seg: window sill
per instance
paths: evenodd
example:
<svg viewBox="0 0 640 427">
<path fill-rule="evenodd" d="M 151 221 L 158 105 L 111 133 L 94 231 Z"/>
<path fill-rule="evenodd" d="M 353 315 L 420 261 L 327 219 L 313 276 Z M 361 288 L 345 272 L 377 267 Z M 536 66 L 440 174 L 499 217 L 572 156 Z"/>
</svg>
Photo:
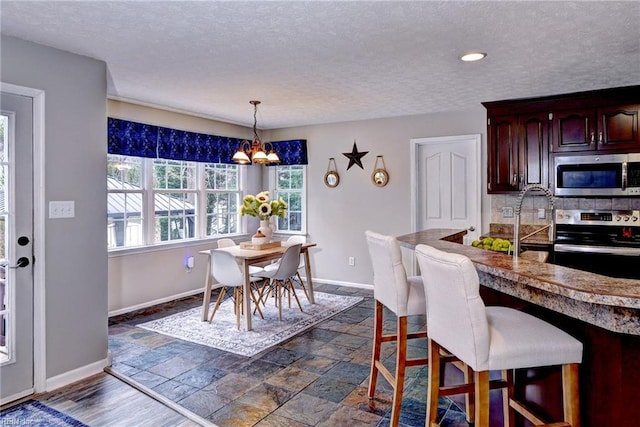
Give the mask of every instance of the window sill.
<svg viewBox="0 0 640 427">
<path fill-rule="evenodd" d="M 162 243 L 146 246 L 120 248 L 108 249 L 108 258 L 115 257 L 154 252 L 177 249 L 210 244 L 215 245 L 218 240 L 222 238 L 230 238 L 237 242 L 250 239 L 250 235 L 245 233 L 241 233 L 239 234 L 227 235 L 216 237 L 211 237 L 203 239 L 197 239 L 183 240 L 175 242 L 170 242 Z"/>
</svg>

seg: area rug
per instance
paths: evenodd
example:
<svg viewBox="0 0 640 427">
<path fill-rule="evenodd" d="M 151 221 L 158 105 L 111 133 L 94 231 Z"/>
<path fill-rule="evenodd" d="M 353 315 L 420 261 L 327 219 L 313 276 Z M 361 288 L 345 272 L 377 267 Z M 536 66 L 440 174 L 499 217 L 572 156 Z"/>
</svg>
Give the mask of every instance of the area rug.
<svg viewBox="0 0 640 427">
<path fill-rule="evenodd" d="M 251 357 L 309 328 L 362 301 L 362 297 L 343 296 L 319 292 L 315 292 L 315 304 L 309 304 L 301 291 L 300 300 L 303 309 L 302 313 L 293 299 L 291 309 L 283 298 L 282 322 L 278 317 L 278 310 L 272 298 L 262 308 L 264 319 L 257 315 L 252 316 L 252 331 L 243 331 L 244 318 L 241 318 L 241 330 L 238 330 L 236 324 L 236 317 L 233 311 L 233 301 L 228 298 L 221 304 L 211 324 L 201 320 L 202 308 L 198 307 L 139 325 L 139 327 L 173 337 L 219 349 L 241 355 Z"/>
<path fill-rule="evenodd" d="M 34 400 L 28 400 L 0 412 L 0 426 L 28 426 L 51 427 L 88 427 L 87 425 L 46 405 Z"/>
</svg>

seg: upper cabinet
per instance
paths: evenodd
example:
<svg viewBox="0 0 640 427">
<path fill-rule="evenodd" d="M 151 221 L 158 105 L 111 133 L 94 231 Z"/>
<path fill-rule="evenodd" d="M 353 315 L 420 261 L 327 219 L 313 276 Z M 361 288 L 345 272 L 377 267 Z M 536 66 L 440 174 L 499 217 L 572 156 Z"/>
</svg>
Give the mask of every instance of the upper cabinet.
<svg viewBox="0 0 640 427">
<path fill-rule="evenodd" d="M 620 149 L 632 151 L 640 151 L 640 135 L 638 126 L 639 122 L 640 104 L 617 106 L 598 109 L 598 127 L 597 146 L 599 150 Z"/>
<path fill-rule="evenodd" d="M 552 150 L 556 152 L 596 150 L 595 132 L 596 126 L 596 110 L 581 110 L 566 110 L 554 111 L 549 115 L 552 117 L 553 129 L 553 146 Z"/>
<path fill-rule="evenodd" d="M 549 160 L 551 154 L 566 152 L 640 152 L 640 136 L 638 126 L 640 111 L 640 86 L 634 86 L 537 98 L 484 102 L 487 112 L 488 161 L 487 166 L 487 189 L 489 193 L 500 193 L 517 192 L 530 183 L 550 187 Z"/>
<path fill-rule="evenodd" d="M 492 116 L 488 118 L 488 192 L 494 193 L 518 191 L 530 184 L 548 185 L 548 141 L 549 127 L 547 113 L 530 113 L 520 115 Z"/>
<path fill-rule="evenodd" d="M 589 109 L 558 110 L 552 113 L 553 120 L 553 152 L 580 151 L 607 151 L 640 150 L 640 135 L 638 131 L 638 117 L 640 110 L 640 105 L 624 105 Z"/>
</svg>

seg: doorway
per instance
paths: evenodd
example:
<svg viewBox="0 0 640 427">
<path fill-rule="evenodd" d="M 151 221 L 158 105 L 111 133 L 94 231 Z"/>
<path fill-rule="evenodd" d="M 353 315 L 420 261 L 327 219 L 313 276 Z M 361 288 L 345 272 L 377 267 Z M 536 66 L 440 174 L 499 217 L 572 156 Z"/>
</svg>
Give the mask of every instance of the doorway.
<svg viewBox="0 0 640 427">
<path fill-rule="evenodd" d="M 481 134 L 411 139 L 412 169 L 412 205 L 414 211 L 412 217 L 412 231 L 434 228 L 468 229 L 464 241 L 468 244 L 480 236 L 481 230 L 481 136 Z"/>
<path fill-rule="evenodd" d="M 40 321 L 44 314 L 35 315 L 34 304 L 37 300 L 35 289 L 33 262 L 34 256 L 34 176 L 41 174 L 34 174 L 34 142 L 41 134 L 41 129 L 34 125 L 34 111 L 41 112 L 43 107 L 43 93 L 39 91 L 3 84 L 0 96 L 0 204 L 0 284 L 2 296 L 0 309 L 0 405 L 33 393 L 36 388 L 36 375 L 43 375 L 42 366 L 33 362 L 42 354 L 41 345 L 43 335 L 34 336 L 35 319 Z"/>
</svg>

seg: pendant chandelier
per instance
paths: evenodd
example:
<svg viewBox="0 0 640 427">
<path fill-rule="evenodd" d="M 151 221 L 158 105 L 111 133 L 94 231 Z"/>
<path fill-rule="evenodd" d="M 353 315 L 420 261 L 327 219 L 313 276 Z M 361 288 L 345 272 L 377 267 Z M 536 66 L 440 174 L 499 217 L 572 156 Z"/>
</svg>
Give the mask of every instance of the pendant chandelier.
<svg viewBox="0 0 640 427">
<path fill-rule="evenodd" d="M 281 160 L 274 150 L 272 144 L 268 142 L 264 143 L 259 139 L 257 132 L 257 106 L 262 102 L 254 100 L 249 102 L 254 106 L 254 121 L 253 128 L 254 138 L 253 142 L 246 140 L 242 141 L 237 152 L 233 155 L 232 159 L 239 164 L 244 164 L 255 163 L 260 164 L 277 163 Z"/>
</svg>

